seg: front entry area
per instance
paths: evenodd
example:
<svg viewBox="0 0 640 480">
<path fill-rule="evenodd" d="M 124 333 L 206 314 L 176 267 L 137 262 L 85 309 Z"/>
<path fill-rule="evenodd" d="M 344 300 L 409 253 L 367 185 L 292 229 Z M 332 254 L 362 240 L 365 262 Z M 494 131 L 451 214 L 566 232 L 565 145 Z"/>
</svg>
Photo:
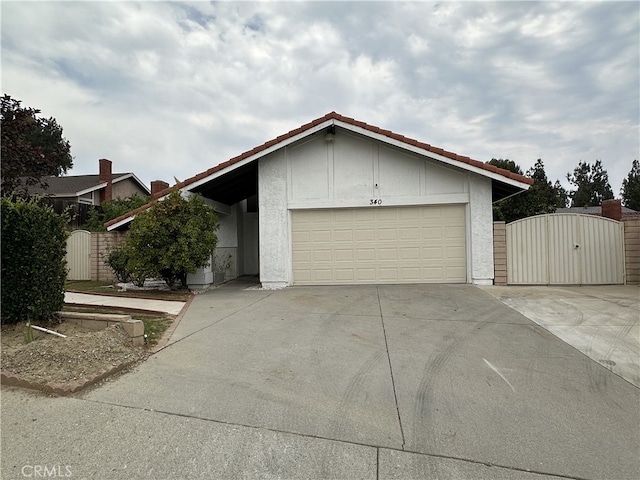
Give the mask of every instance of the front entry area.
<svg viewBox="0 0 640 480">
<path fill-rule="evenodd" d="M 303 210 L 291 211 L 292 220 L 293 284 L 298 285 L 361 284 L 422 283 L 465 283 L 467 279 L 466 254 L 466 218 L 464 205 L 432 205 L 428 206 L 352 208 Z"/>
</svg>

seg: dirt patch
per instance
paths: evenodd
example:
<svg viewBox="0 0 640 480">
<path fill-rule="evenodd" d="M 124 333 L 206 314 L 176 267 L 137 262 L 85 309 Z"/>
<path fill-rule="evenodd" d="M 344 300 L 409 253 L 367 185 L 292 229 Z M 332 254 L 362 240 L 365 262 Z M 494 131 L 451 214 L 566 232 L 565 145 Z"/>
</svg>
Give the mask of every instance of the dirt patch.
<svg viewBox="0 0 640 480">
<path fill-rule="evenodd" d="M 38 325 L 68 336 L 63 338 L 34 330 L 34 341 L 27 344 L 24 337 L 26 329 L 25 323 L 1 326 L 1 371 L 7 371 L 23 380 L 40 385 L 53 384 L 59 385 L 70 384 L 82 384 L 117 366 L 145 358 L 149 353 L 142 348 L 133 346 L 127 334 L 118 324 L 99 331 L 88 330 L 70 322 L 63 322 L 58 324 L 44 323 Z"/>
</svg>

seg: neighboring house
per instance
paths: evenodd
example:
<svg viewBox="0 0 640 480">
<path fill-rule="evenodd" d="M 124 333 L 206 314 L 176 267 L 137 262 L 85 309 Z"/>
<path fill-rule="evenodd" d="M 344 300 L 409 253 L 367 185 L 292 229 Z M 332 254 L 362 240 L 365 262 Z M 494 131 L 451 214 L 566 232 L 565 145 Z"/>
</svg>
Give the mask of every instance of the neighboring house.
<svg viewBox="0 0 640 480">
<path fill-rule="evenodd" d="M 65 209 L 72 207 L 76 214 L 83 217 L 91 206 L 98 206 L 104 202 L 119 198 L 121 199 L 128 198 L 136 194 L 143 196 L 147 196 L 151 194 L 150 190 L 132 173 L 112 173 L 112 161 L 105 159 L 99 159 L 99 175 L 75 175 L 57 177 L 53 176 L 44 179 L 48 186 L 44 189 L 40 186 L 31 186 L 28 190 L 31 195 L 39 194 L 44 195 L 58 213 L 62 213 Z M 76 222 L 82 224 L 84 219 Z"/>
<path fill-rule="evenodd" d="M 602 206 L 591 206 L 587 207 L 578 207 L 558 208 L 555 213 L 566 213 L 583 214 L 590 215 L 603 216 L 602 210 Z M 624 206 L 620 206 L 620 200 L 616 200 L 618 206 L 621 210 L 620 218 L 614 218 L 617 220 L 631 218 L 640 218 L 640 212 L 631 209 Z"/>
<path fill-rule="evenodd" d="M 263 288 L 279 288 L 290 285 L 398 283 L 459 283 L 492 284 L 494 276 L 493 251 L 492 203 L 511 195 L 523 192 L 533 183 L 531 179 L 332 112 L 326 115 L 156 194 L 153 198 L 161 198 L 177 187 L 187 196 L 197 192 L 216 207 L 220 221 L 218 249 L 233 256 L 232 276 L 259 274 Z M 108 230 L 125 229 L 137 212 L 146 209 L 147 205 L 105 224 Z M 191 287 L 211 284 L 213 275 L 209 268 L 188 277 Z"/>
</svg>

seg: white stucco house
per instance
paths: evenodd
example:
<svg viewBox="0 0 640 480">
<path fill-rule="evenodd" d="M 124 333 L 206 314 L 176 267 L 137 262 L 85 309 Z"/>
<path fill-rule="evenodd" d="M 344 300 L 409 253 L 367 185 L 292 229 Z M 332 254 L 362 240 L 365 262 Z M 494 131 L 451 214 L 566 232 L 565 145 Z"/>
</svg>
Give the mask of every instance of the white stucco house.
<svg viewBox="0 0 640 480">
<path fill-rule="evenodd" d="M 293 285 L 428 283 L 459 283 L 492 284 L 494 275 L 493 254 L 492 202 L 527 190 L 533 181 L 528 178 L 332 112 L 156 194 L 160 198 L 177 188 L 187 195 L 198 193 L 216 207 L 220 221 L 218 251 L 232 256 L 227 276 L 258 275 L 263 288 L 280 288 Z M 211 267 L 189 277 L 190 285 L 201 287 L 213 282 Z M 108 230 L 125 229 L 137 210 L 107 223 Z"/>
</svg>

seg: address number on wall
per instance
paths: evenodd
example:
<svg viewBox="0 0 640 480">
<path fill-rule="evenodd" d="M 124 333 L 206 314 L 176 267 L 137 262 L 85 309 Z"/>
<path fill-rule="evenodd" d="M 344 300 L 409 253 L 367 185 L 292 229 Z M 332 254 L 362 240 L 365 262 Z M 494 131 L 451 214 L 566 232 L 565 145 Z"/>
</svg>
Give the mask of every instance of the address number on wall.
<svg viewBox="0 0 640 480">
<path fill-rule="evenodd" d="M 383 204 L 382 199 L 370 199 L 370 205 L 373 206 L 379 206 Z"/>
</svg>

